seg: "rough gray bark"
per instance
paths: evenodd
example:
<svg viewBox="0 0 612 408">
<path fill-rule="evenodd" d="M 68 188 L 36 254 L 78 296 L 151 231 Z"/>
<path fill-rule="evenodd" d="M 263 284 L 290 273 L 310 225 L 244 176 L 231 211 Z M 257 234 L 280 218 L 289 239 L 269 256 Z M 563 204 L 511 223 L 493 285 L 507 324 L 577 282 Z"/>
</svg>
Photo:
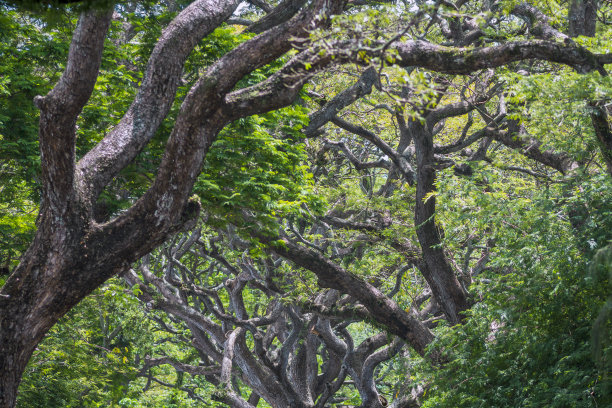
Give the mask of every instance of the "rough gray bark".
<svg viewBox="0 0 612 408">
<path fill-rule="evenodd" d="M 588 104 L 592 110 L 591 113 L 591 118 L 594 130 L 599 143 L 601 153 L 607 168 L 609 175 L 612 176 L 612 122 L 611 105 L 601 101 L 596 102 L 592 101 Z"/>
<path fill-rule="evenodd" d="M 11 274 L 2 289 L 0 300 L 0 407 L 12 407 L 15 403 L 18 386 L 24 369 L 34 348 L 49 328 L 81 298 L 79 291 L 62 283 L 72 280 L 81 284 L 97 285 L 90 276 L 79 274 L 80 268 L 86 264 L 83 227 L 87 223 L 86 210 L 78 200 L 78 192 L 74 190 L 73 175 L 75 128 L 76 119 L 93 90 L 101 58 L 104 37 L 108 29 L 111 16 L 110 12 L 101 13 L 90 12 L 82 15 L 75 31 L 69 53 L 69 62 L 63 75 L 54 89 L 44 98 L 37 98 L 36 103 L 41 110 L 40 127 L 40 143 L 42 167 L 43 195 L 38 222 L 39 227 L 33 242 L 19 265 Z"/>
<path fill-rule="evenodd" d="M 568 12 L 569 29 L 568 33 L 570 37 L 576 37 L 581 35 L 586 36 L 592 36 L 595 34 L 597 18 L 598 0 L 571 0 L 571 5 Z"/>
<path fill-rule="evenodd" d="M 604 65 L 612 63 L 612 54 L 596 55 L 583 48 L 571 43 L 562 43 L 543 40 L 527 40 L 523 41 L 516 41 L 494 46 L 470 49 L 445 47 L 422 41 L 409 41 L 395 45 L 401 61 L 397 62 L 402 66 L 424 67 L 439 72 L 453 74 L 468 74 L 477 70 L 502 66 L 512 62 L 530 59 L 537 59 L 567 65 L 582 73 L 590 72 L 595 70 L 605 74 Z"/>
<path fill-rule="evenodd" d="M 517 5 L 512 11 L 513 14 L 520 17 L 526 21 L 530 28 L 530 34 L 537 38 L 548 40 L 565 40 L 568 36 L 553 28 L 550 23 L 550 19 L 542 12 L 531 4 L 525 2 Z"/>
<path fill-rule="evenodd" d="M 340 111 L 353 103 L 360 98 L 371 93 L 373 85 L 378 79 L 376 71 L 373 67 L 369 67 L 362 74 L 357 82 L 352 86 L 341 92 L 329 101 L 325 102 L 321 109 L 310 115 L 308 126 L 302 130 L 306 137 L 312 137 L 316 135 L 318 130 L 324 125 L 331 121 Z"/>
<path fill-rule="evenodd" d="M 421 270 L 431 289 L 434 296 L 443 309 L 448 321 L 452 324 L 458 324 L 462 319 L 461 313 L 469 307 L 467 296 L 460 284 L 453 269 L 449 263 L 442 247 L 440 233 L 435 221 L 435 207 L 436 201 L 434 184 L 436 175 L 434 163 L 434 156 L 433 137 L 430 130 L 417 121 L 412 121 L 411 125 L 417 161 L 417 187 L 415 207 L 415 225 L 425 264 Z"/>
</svg>

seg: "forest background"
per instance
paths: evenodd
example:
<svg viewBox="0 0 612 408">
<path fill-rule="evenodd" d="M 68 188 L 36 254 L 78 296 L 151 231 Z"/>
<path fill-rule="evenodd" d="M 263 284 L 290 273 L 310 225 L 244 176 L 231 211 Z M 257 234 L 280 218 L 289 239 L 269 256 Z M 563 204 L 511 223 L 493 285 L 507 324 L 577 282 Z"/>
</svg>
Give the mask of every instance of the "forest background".
<svg viewBox="0 0 612 408">
<path fill-rule="evenodd" d="M 0 2 L 0 336 L 0 407 L 193 407 L 603 407 L 612 405 L 612 85 L 607 70 L 612 62 L 612 2 L 603 0 L 537 1 L 255 1 L 170 0 L 159 2 L 85 2 L 63 5 L 40 2 Z"/>
</svg>

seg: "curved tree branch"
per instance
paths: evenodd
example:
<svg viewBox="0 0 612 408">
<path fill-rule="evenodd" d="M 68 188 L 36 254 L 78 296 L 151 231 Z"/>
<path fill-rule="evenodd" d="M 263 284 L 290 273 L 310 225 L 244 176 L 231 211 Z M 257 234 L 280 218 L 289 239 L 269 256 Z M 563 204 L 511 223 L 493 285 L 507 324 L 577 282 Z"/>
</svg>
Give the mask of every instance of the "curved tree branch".
<svg viewBox="0 0 612 408">
<path fill-rule="evenodd" d="M 120 122 L 108 135 L 80 160 L 77 166 L 77 177 L 84 199 L 90 202 L 94 201 L 102 190 L 118 172 L 131 162 L 150 140 L 169 111 L 175 99 L 175 94 L 180 82 L 184 62 L 195 46 L 201 39 L 229 18 L 240 2 L 239 0 L 197 0 L 181 12 L 163 32 L 151 55 L 139 90 L 132 104 Z"/>
<path fill-rule="evenodd" d="M 272 247 L 273 251 L 297 264 L 311 271 L 317 275 L 321 287 L 332 288 L 351 295 L 366 307 L 378 323 L 382 324 L 391 332 L 406 340 L 419 354 L 423 355 L 426 347 L 434 337 L 431 333 L 412 313 L 404 311 L 392 300 L 388 298 L 378 289 L 348 272 L 319 254 L 311 250 L 297 245 L 287 239 L 282 239 L 283 243 Z"/>
</svg>

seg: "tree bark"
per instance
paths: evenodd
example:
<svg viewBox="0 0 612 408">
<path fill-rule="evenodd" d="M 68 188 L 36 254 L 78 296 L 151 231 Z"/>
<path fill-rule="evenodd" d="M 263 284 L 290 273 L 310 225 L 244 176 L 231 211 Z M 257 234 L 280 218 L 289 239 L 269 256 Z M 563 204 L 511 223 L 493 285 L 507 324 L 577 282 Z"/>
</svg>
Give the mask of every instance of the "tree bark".
<svg viewBox="0 0 612 408">
<path fill-rule="evenodd" d="M 287 239 L 283 239 L 283 244 L 274 246 L 271 250 L 300 266 L 312 271 L 318 278 L 319 286 L 326 288 L 331 288 L 350 295 L 363 304 L 375 319 L 377 323 L 384 325 L 389 331 L 403 339 L 417 351 L 420 355 L 424 355 L 426 347 L 433 341 L 433 334 L 417 317 L 413 312 L 408 312 L 400 308 L 394 301 L 383 294 L 380 290 L 350 273 L 313 250 L 299 246 Z"/>
<path fill-rule="evenodd" d="M 327 22 L 329 16 L 342 10 L 346 2 L 342 0 L 314 0 L 286 21 L 294 9 L 270 29 L 247 41 L 212 64 L 186 96 L 176 120 L 158 175 L 150 189 L 126 212 L 104 224 L 93 221 L 93 205 L 99 194 L 116 175 L 131 162 L 151 139 L 173 103 L 185 59 L 200 40 L 230 16 L 240 0 L 196 0 L 186 7 L 164 31 L 151 56 L 137 97 L 119 124 L 93 149 L 75 165 L 76 120 L 94 87 L 111 13 L 86 12 L 82 15 L 74 34 L 64 75 L 49 94 L 34 101 L 40 109 L 40 140 L 43 196 L 34 240 L 0 292 L 0 407 L 12 407 L 15 403 L 20 377 L 32 352 L 49 328 L 74 305 L 110 277 L 125 270 L 134 261 L 154 248 L 198 213 L 199 206 L 187 199 L 207 151 L 221 129 L 231 120 L 285 106 L 294 100 L 301 86 L 314 73 L 334 63 L 364 62 L 354 42 L 346 41 L 337 56 L 317 49 L 302 52 L 267 80 L 248 88 L 232 91 L 239 80 L 254 70 L 275 60 L 293 47 L 296 38 L 308 39 L 308 29 Z M 396 65 L 422 67 L 450 74 L 463 74 L 527 59 L 536 58 L 569 65 L 580 72 L 598 71 L 605 75 L 604 65 L 612 62 L 612 54 L 596 55 L 573 43 L 536 40 L 519 41 L 479 48 L 449 48 L 418 40 L 391 45 L 397 52 Z M 432 274 L 441 273 L 443 281 L 432 284 L 453 289 L 438 294 L 451 302 L 445 310 L 451 322 L 457 322 L 466 303 L 439 246 L 440 240 L 434 221 L 435 199 L 423 200 L 432 191 L 436 172 L 432 169 L 433 145 L 428 135 L 419 140 L 417 150 L 419 156 L 417 209 L 415 216 L 425 258 Z M 296 252 L 309 257 L 294 259 L 296 263 L 312 267 L 323 285 L 353 292 L 356 298 L 370 306 L 371 315 L 422 352 L 433 336 L 419 322 L 373 288 L 326 261 L 301 249 Z M 364 53 L 379 58 L 384 49 L 373 47 Z M 287 0 L 284 5 L 298 5 L 300 0 Z M 311 60 L 300 60 L 303 55 L 310 56 Z"/>
<path fill-rule="evenodd" d="M 37 97 L 35 102 L 41 111 L 39 133 L 42 168 L 43 197 L 37 222 L 38 230 L 32 243 L 18 266 L 9 277 L 0 294 L 0 407 L 13 407 L 16 401 L 17 391 L 23 371 L 35 347 L 50 327 L 83 297 L 100 284 L 84 289 L 81 285 L 91 285 L 92 275 L 79 273 L 87 262 L 84 240 L 84 229 L 88 221 L 86 209 L 79 202 L 78 193 L 74 188 L 75 127 L 76 119 L 92 93 L 100 64 L 104 39 L 110 23 L 111 12 L 98 13 L 93 11 L 82 14 L 75 30 L 69 52 L 69 60 L 64 73 L 55 88 L 45 97 Z M 74 286 L 65 284 L 74 280 Z"/>
<path fill-rule="evenodd" d="M 591 37 L 595 35 L 597 18 L 598 0 L 572 0 L 571 3 L 568 14 L 569 26 L 569 31 L 568 33 L 570 37 L 585 36 Z"/>
<path fill-rule="evenodd" d="M 596 102 L 592 100 L 589 104 L 591 109 L 591 118 L 596 137 L 599 143 L 602 156 L 607 168 L 609 176 L 612 176 L 612 127 L 611 123 L 612 115 L 609 114 L 610 108 L 602 101 Z"/>
<path fill-rule="evenodd" d="M 413 120 L 410 125 L 414 142 L 417 161 L 417 185 L 415 209 L 415 223 L 418 239 L 422 249 L 424 264 L 420 269 L 428 284 L 436 300 L 442 308 L 448 320 L 452 325 L 460 323 L 462 319 L 461 313 L 470 307 L 465 293 L 444 253 L 440 233 L 435 221 L 435 184 L 436 171 L 434 165 L 434 152 L 433 137 L 427 128 L 417 120 Z"/>
</svg>

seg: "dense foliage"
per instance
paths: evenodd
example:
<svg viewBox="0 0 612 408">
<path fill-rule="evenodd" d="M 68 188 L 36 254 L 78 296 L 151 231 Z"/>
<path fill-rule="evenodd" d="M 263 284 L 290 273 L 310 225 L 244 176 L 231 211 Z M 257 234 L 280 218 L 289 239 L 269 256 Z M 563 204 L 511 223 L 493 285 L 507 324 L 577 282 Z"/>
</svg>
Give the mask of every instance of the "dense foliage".
<svg viewBox="0 0 612 408">
<path fill-rule="evenodd" d="M 480 300 L 471 310 L 465 325 L 444 329 L 435 346 L 449 351 L 451 361 L 441 370 L 433 371 L 431 396 L 424 406 L 484 407 L 488 406 L 551 407 L 605 406 L 611 403 L 609 361 L 604 355 L 609 352 L 610 326 L 600 328 L 598 334 L 593 334 L 593 325 L 609 294 L 608 276 L 612 266 L 608 257 L 611 250 L 609 234 L 602 232 L 610 230 L 612 189 L 608 178 L 582 176 L 580 180 L 581 194 L 575 196 L 561 207 L 579 207 L 582 214 L 576 216 L 577 230 L 557 212 L 560 207 L 553 190 L 573 188 L 564 183 L 533 194 L 521 203 L 514 202 L 499 219 L 495 213 L 489 227 L 501 227 L 496 235 L 496 246 L 502 248 L 491 263 L 492 269 L 479 275 L 473 290 Z M 592 335 L 607 337 L 598 357 L 593 352 Z M 601 358 L 601 365 L 595 364 L 594 358 Z"/>
<path fill-rule="evenodd" d="M 231 95 L 255 95 L 278 85 L 257 86 L 279 76 L 295 86 L 295 98 L 275 109 L 254 108 L 223 126 L 212 140 L 190 194 L 201 207 L 199 218 L 84 299 L 53 327 L 33 353 L 20 386 L 18 407 L 193 407 L 347 407 L 612 407 L 612 162 L 612 82 L 606 74 L 612 50 L 611 4 L 576 0 L 563 2 L 476 1 L 470 2 L 353 1 L 327 25 L 313 23 L 306 38 L 293 38 L 291 50 L 238 78 Z M 89 3 L 70 6 L 0 3 L 0 289 L 32 241 L 42 188 L 35 96 L 48 93 L 63 72 L 78 13 L 93 6 Z M 186 61 L 169 112 L 144 148 L 112 178 L 95 201 L 94 225 L 108 225 L 135 207 L 152 188 L 193 86 L 235 47 L 256 40 L 260 22 L 297 12 L 305 2 L 293 1 L 245 2 L 221 25 L 196 44 Z M 190 4 L 187 0 L 155 3 L 121 2 L 115 7 L 95 87 L 76 124 L 75 160 L 81 160 L 116 128 L 134 101 L 165 27 Z M 442 56 L 500 46 L 515 41 L 550 41 L 557 47 L 578 47 L 594 67 L 539 55 L 480 67 L 469 54 L 452 63 L 475 63 L 471 69 L 432 64 L 403 64 L 401 43 L 414 40 L 443 45 Z M 595 6 L 595 32 L 588 31 L 589 8 Z M 228 96 L 218 111 L 238 105 Z M 580 6 L 584 25 L 576 26 Z"/>
</svg>

